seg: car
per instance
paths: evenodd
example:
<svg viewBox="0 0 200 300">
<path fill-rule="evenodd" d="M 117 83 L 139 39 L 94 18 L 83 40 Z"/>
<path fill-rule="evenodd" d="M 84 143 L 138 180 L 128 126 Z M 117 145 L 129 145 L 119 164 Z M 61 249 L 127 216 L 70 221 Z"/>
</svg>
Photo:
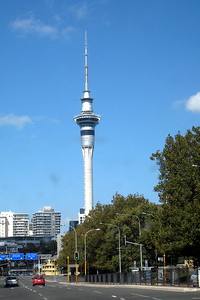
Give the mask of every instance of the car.
<svg viewBox="0 0 200 300">
<path fill-rule="evenodd" d="M 43 275 L 35 275 L 33 278 L 32 282 L 33 286 L 37 285 L 41 285 L 45 286 L 45 279 Z"/>
<path fill-rule="evenodd" d="M 5 285 L 6 287 L 11 286 L 19 286 L 19 284 L 18 280 L 16 276 L 8 276 L 5 280 Z"/>
</svg>

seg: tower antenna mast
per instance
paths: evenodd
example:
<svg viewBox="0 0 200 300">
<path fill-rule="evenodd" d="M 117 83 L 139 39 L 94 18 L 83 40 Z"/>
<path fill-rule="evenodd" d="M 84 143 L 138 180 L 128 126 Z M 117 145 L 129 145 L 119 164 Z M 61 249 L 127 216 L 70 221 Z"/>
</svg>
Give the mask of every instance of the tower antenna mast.
<svg viewBox="0 0 200 300">
<path fill-rule="evenodd" d="M 85 91 L 89 92 L 88 83 L 88 50 L 87 35 L 87 31 L 85 31 L 85 50 L 84 54 L 85 58 Z"/>
<path fill-rule="evenodd" d="M 80 114 L 74 117 L 75 122 L 80 126 L 81 144 L 84 163 L 84 203 L 85 215 L 88 215 L 89 211 L 93 209 L 93 159 L 92 161 L 94 147 L 95 135 L 95 128 L 99 123 L 101 117 L 93 112 L 93 101 L 94 99 L 90 97 L 90 92 L 88 88 L 88 51 L 87 36 L 87 32 L 85 32 L 84 60 L 85 66 L 84 65 L 85 73 L 85 88 L 83 96 L 81 99 L 82 105 L 82 109 Z"/>
</svg>

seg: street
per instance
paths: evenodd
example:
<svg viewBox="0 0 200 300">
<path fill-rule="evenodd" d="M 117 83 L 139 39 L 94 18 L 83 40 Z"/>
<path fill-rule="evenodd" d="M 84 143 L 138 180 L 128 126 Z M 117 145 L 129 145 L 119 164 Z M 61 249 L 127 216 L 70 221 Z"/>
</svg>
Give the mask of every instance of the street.
<svg viewBox="0 0 200 300">
<path fill-rule="evenodd" d="M 67 278 L 55 280 L 53 277 L 46 277 L 46 286 L 32 286 L 31 276 L 20 275 L 19 278 L 19 287 L 4 287 L 5 277 L 0 277 L 0 300 L 6 299 L 23 300 L 33 300 L 37 299 L 46 300 L 75 300 L 79 299 L 86 300 L 108 300 L 114 298 L 117 300 L 140 300 L 144 299 L 151 300 L 200 300 L 200 288 L 178 288 L 168 287 L 134 286 L 122 285 L 124 286 L 116 285 L 117 286 L 109 285 L 83 284 L 67 283 Z"/>
</svg>

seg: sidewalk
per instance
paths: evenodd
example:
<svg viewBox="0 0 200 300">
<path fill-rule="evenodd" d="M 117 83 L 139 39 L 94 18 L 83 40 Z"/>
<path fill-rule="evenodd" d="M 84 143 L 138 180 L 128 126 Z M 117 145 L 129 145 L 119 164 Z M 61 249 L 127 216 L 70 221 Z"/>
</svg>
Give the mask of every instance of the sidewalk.
<svg viewBox="0 0 200 300">
<path fill-rule="evenodd" d="M 190 287 L 184 286 L 178 287 L 180 286 L 162 285 L 145 285 L 125 284 L 109 284 L 95 283 L 79 282 L 77 283 L 73 282 L 69 282 L 68 284 L 68 278 L 66 277 L 61 276 L 57 276 L 57 280 L 52 278 L 50 279 L 59 282 L 60 284 L 64 284 L 82 286 L 89 286 L 94 287 L 94 286 L 98 287 L 115 288 L 122 288 L 141 289 L 141 287 L 145 289 L 155 289 L 172 291 L 177 292 L 197 292 L 197 290 L 200 294 L 200 288 L 196 287 Z"/>
</svg>

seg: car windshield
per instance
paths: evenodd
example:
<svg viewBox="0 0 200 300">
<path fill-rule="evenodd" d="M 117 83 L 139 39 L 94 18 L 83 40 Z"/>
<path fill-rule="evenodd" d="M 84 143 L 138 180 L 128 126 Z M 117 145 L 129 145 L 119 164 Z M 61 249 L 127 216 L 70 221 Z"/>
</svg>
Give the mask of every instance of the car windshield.
<svg viewBox="0 0 200 300">
<path fill-rule="evenodd" d="M 33 278 L 36 279 L 43 279 L 44 278 L 43 275 L 37 275 Z"/>
</svg>

